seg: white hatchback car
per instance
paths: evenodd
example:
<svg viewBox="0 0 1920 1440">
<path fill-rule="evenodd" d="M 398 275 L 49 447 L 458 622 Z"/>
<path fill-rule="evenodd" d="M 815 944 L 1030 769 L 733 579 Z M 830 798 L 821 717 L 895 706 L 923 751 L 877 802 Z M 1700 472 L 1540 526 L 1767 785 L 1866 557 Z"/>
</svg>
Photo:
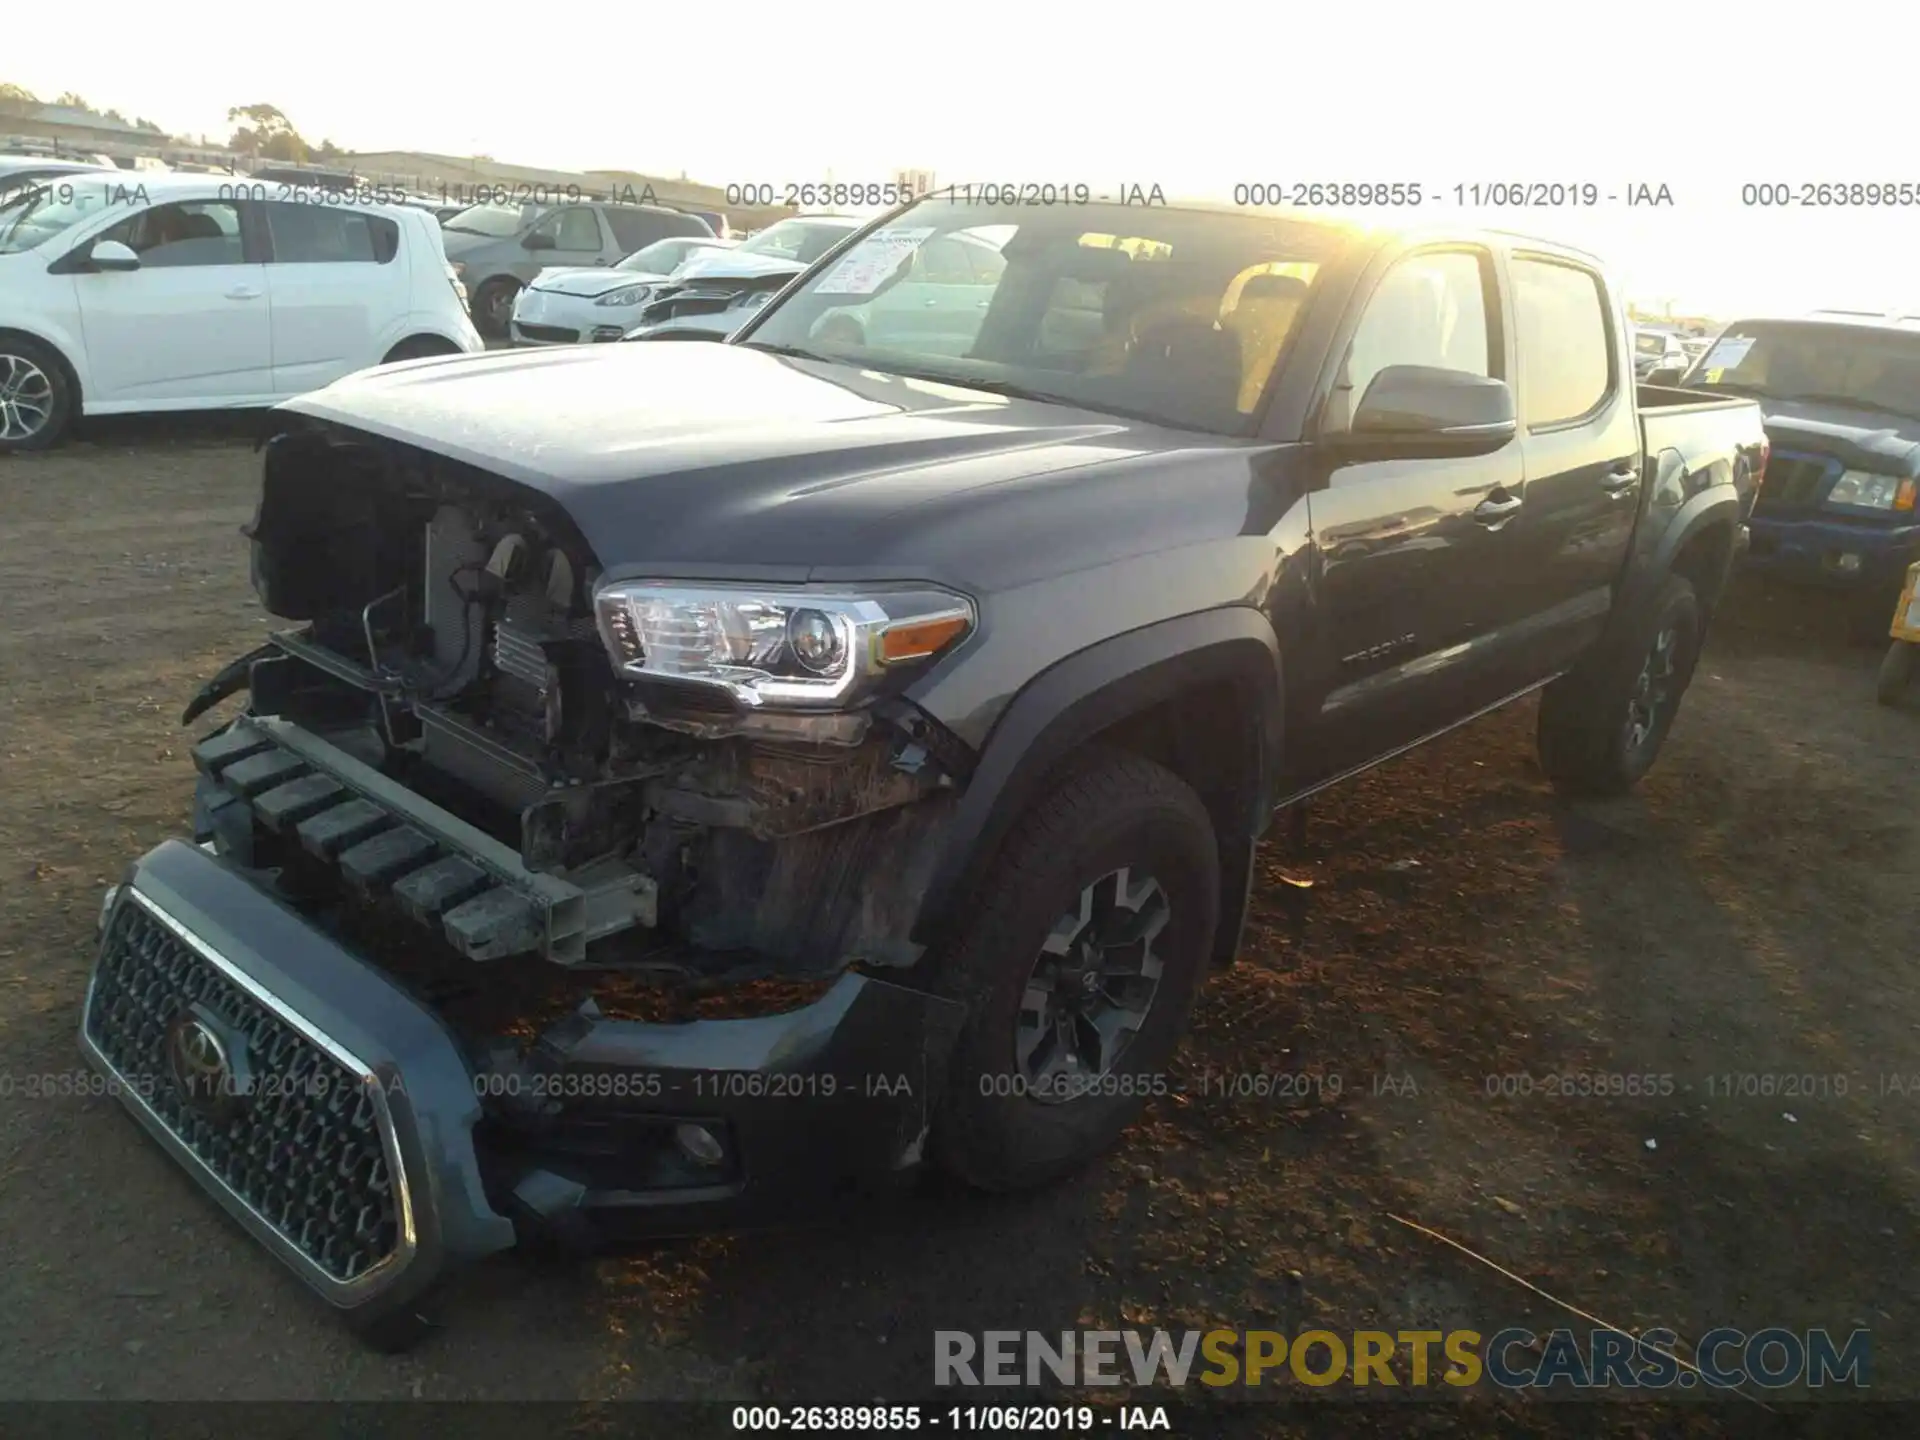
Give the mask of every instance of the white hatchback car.
<svg viewBox="0 0 1920 1440">
<path fill-rule="evenodd" d="M 55 178 L 0 205 L 0 454 L 56 444 L 78 416 L 271 405 L 378 363 L 484 350 L 432 213 L 411 207 L 357 202 L 349 197 L 230 177 L 122 173 Z"/>
</svg>

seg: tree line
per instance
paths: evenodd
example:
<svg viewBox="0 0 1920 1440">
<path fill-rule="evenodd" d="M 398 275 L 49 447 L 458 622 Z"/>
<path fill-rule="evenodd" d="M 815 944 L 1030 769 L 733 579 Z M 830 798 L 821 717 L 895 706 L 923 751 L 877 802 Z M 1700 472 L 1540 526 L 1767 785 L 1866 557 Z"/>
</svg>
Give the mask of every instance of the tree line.
<svg viewBox="0 0 1920 1440">
<path fill-rule="evenodd" d="M 234 126 L 227 144 L 231 150 L 284 162 L 300 163 L 312 160 L 328 160 L 344 153 L 328 139 L 310 144 L 278 106 L 260 103 L 229 108 L 226 119 Z M 44 102 L 24 86 L 0 81 L 0 117 L 26 118 L 45 103 L 72 109 L 164 136 L 163 128 L 143 117 L 129 120 L 116 109 L 99 110 L 74 91 L 65 92 L 51 102 Z"/>
</svg>

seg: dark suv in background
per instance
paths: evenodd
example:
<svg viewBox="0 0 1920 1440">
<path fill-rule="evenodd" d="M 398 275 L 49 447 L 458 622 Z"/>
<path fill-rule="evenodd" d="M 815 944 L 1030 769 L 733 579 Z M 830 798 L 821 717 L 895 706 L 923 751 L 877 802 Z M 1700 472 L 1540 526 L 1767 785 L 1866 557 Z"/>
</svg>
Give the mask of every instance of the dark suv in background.
<svg viewBox="0 0 1920 1440">
<path fill-rule="evenodd" d="M 1684 385 L 1703 392 L 1738 395 L 1759 401 L 1773 448 L 1767 479 L 1753 512 L 1747 568 L 1796 582 L 1849 592 L 1858 597 L 1860 621 L 1884 631 L 1909 565 L 1920 556 L 1920 514 L 1916 514 L 1916 489 L 1920 487 L 1920 328 L 1897 318 L 1825 312 L 1801 318 L 1749 318 L 1730 324 L 1685 376 Z"/>
</svg>

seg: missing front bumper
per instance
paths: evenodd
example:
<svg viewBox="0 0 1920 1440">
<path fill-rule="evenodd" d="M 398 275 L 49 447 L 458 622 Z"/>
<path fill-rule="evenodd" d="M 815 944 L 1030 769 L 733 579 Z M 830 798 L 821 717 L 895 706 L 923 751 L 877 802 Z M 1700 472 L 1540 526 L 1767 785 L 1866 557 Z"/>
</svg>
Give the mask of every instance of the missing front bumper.
<svg viewBox="0 0 1920 1440">
<path fill-rule="evenodd" d="M 580 964 L 591 940 L 656 920 L 656 885 L 620 862 L 607 861 L 571 874 L 552 874 L 528 868 L 519 853 L 309 731 L 277 717 L 247 715 L 195 745 L 195 764 L 217 794 L 202 808 L 231 808 L 269 830 L 286 835 L 310 855 L 336 867 L 345 881 L 366 898 L 392 897 L 400 911 L 421 925 L 436 928 L 460 954 L 481 961 L 534 952 L 561 964 Z"/>
<path fill-rule="evenodd" d="M 895 984 L 847 973 L 815 1003 L 765 1018 L 661 1024 L 611 1019 L 586 1006 L 513 1057 L 478 1061 L 435 1012 L 227 861 L 182 841 L 167 841 L 137 861 L 110 900 L 82 1023 L 82 1047 L 133 1115 L 221 1206 L 331 1306 L 369 1318 L 407 1304 L 452 1266 L 508 1247 L 528 1231 L 592 1241 L 772 1223 L 836 1208 L 856 1191 L 913 1169 L 921 1158 L 963 1007 Z"/>
</svg>

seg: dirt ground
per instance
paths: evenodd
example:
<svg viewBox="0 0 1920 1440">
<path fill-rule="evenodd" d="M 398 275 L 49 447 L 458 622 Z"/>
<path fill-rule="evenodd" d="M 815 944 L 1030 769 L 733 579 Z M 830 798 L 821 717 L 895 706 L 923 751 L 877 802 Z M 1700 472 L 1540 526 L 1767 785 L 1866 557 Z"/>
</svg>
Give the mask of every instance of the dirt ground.
<svg viewBox="0 0 1920 1440">
<path fill-rule="evenodd" d="M 941 1185 L 829 1229 L 704 1239 L 571 1266 L 509 1256 L 468 1275 L 436 1314 L 446 1327 L 398 1359 L 363 1351 L 208 1203 L 110 1100 L 34 1093 L 29 1077 L 78 1073 L 75 1035 L 100 893 L 128 858 L 184 825 L 191 767 L 177 712 L 199 681 L 262 634 L 240 535 L 258 475 L 244 423 L 106 425 L 56 455 L 0 462 L 0 1240 L 0 1397 L 16 1399 L 903 1399 L 929 1395 L 934 1331 L 1121 1326 L 1381 1329 L 1581 1325 L 1516 1284 L 1388 1217 L 1430 1226 L 1611 1325 L 1871 1330 L 1876 1398 L 1919 1395 L 1920 995 L 1914 956 L 1919 714 L 1873 703 L 1874 651 L 1846 646 L 1820 606 L 1743 587 L 1717 629 L 1662 762 L 1633 799 L 1572 809 L 1555 802 L 1533 759 L 1528 703 L 1317 801 L 1301 849 L 1271 847 L 1240 964 L 1209 987 L 1181 1057 L 1188 1074 L 1310 1073 L 1306 1098 L 1195 1094 L 1159 1102 L 1118 1151 L 1081 1178 L 1034 1197 L 988 1200 Z M 1672 1076 L 1665 1097 L 1548 1096 L 1546 1076 Z M 1534 1076 L 1533 1094 L 1497 1095 L 1503 1077 Z M 1502 1412 L 1541 1419 L 1542 1407 L 1501 1398 Z"/>
</svg>

